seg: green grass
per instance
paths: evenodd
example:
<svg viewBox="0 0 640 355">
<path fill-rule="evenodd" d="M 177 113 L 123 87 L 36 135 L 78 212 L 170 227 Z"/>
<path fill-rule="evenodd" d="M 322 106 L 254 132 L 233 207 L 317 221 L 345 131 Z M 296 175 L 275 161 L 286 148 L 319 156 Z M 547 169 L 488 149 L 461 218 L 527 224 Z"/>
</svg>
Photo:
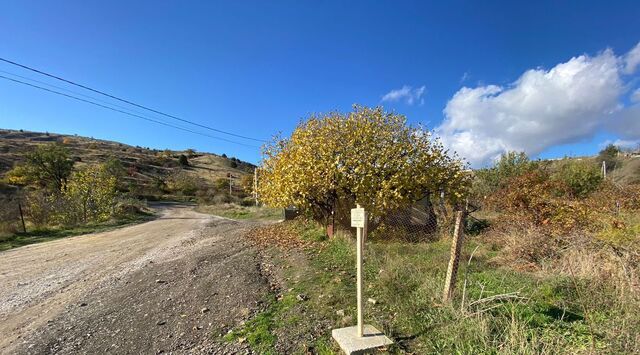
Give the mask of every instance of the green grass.
<svg viewBox="0 0 640 355">
<path fill-rule="evenodd" d="M 28 229 L 27 233 L 20 233 L 0 235 L 0 251 L 8 250 L 14 248 L 36 243 L 46 242 L 63 238 L 91 233 L 103 232 L 115 229 L 124 226 L 144 222 L 153 219 L 155 215 L 148 213 L 139 213 L 129 217 L 102 223 L 94 223 L 81 226 L 33 229 L 33 230 Z"/>
<path fill-rule="evenodd" d="M 283 219 L 283 209 L 266 207 L 246 206 L 242 206 L 235 204 L 227 203 L 229 204 L 209 205 L 201 205 L 196 208 L 198 212 L 210 214 L 238 220 L 279 220 Z"/>
<path fill-rule="evenodd" d="M 371 242 L 366 247 L 364 265 L 364 299 L 374 298 L 377 304 L 365 303 L 365 322 L 375 325 L 397 341 L 388 351 L 392 353 L 449 354 L 483 353 L 487 354 L 616 353 L 634 352 L 640 323 L 634 315 L 640 310 L 637 302 L 623 303 L 611 287 L 600 287 L 588 280 L 547 274 L 522 272 L 494 265 L 491 260 L 497 251 L 470 239 L 465 247 L 453 304 L 442 304 L 442 291 L 449 255 L 449 243 L 444 241 L 429 243 Z M 347 237 L 337 237 L 330 240 L 317 242 L 317 250 L 308 253 L 304 261 L 287 257 L 285 252 L 271 250 L 277 263 L 283 266 L 288 280 L 284 301 L 275 302 L 239 331 L 259 353 L 269 353 L 279 341 L 276 334 L 286 334 L 279 342 L 295 342 L 298 346 L 289 352 L 304 353 L 311 348 L 319 354 L 340 353 L 330 337 L 330 329 L 355 324 L 355 243 Z M 310 298 L 303 302 L 289 302 L 299 292 Z M 514 293 L 518 296 L 491 301 L 487 297 Z M 467 280 L 465 303 L 462 307 L 462 291 L 465 275 Z M 469 254 L 478 246 L 469 268 L 465 270 Z M 340 309 L 345 316 L 336 314 Z"/>
</svg>

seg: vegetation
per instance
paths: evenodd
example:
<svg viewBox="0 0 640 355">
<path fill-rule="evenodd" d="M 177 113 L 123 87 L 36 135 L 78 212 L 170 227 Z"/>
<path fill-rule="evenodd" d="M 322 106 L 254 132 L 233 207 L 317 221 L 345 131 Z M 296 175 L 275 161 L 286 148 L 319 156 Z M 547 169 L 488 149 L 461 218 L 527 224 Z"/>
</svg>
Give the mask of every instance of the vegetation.
<svg viewBox="0 0 640 355">
<path fill-rule="evenodd" d="M 232 203 L 223 203 L 225 204 L 205 205 L 198 206 L 196 210 L 200 212 L 237 220 L 279 220 L 283 219 L 283 213 L 282 209 L 278 208 L 251 206 L 244 206 Z"/>
<path fill-rule="evenodd" d="M 640 306 L 630 293 L 618 293 L 603 279 L 593 280 L 565 273 L 532 273 L 505 265 L 497 266 L 495 259 L 501 252 L 479 238 L 473 238 L 465 246 L 455 301 L 451 306 L 440 302 L 449 254 L 449 243 L 445 240 L 429 243 L 370 242 L 365 249 L 365 301 L 365 320 L 396 340 L 396 344 L 388 350 L 392 353 L 566 353 L 633 353 L 638 351 L 637 332 L 640 322 L 635 316 Z M 327 330 L 355 324 L 355 250 L 352 238 L 341 233 L 337 238 L 316 241 L 291 257 L 291 249 L 268 248 L 269 253 L 283 271 L 281 293 L 265 298 L 266 309 L 225 337 L 222 341 L 236 341 L 243 337 L 258 353 L 303 353 L 311 351 L 328 354 L 340 353 Z M 285 226 L 300 236 L 319 233 L 323 230 L 309 223 L 301 230 L 300 223 L 288 222 Z M 472 253 L 471 263 L 466 263 Z"/>
<path fill-rule="evenodd" d="M 606 166 L 607 172 L 611 171 L 615 169 L 619 163 L 618 155 L 621 151 L 618 147 L 612 144 L 608 144 L 604 149 L 600 151 L 598 157 L 597 157 L 599 162 L 605 162 Z"/>
<path fill-rule="evenodd" d="M 116 225 L 146 217 L 142 203 L 117 190 L 124 175 L 122 165 L 117 159 L 111 158 L 102 164 L 86 165 L 76 168 L 67 148 L 58 143 L 38 146 L 33 152 L 28 154 L 24 163 L 17 165 L 5 175 L 5 179 L 10 184 L 19 186 L 19 189 L 2 197 L 9 203 L 2 208 L 2 214 L 9 217 L 2 225 L 1 237 L 2 249 L 74 234 L 78 231 L 94 230 L 109 226 Z M 22 225 L 27 231 L 15 228 L 19 220 Z"/>
<path fill-rule="evenodd" d="M 507 153 L 493 167 L 476 171 L 469 195 L 470 205 L 477 209 L 467 217 L 467 231 L 455 296 L 452 304 L 442 304 L 441 298 L 451 242 L 446 237 L 418 243 L 400 242 L 393 238 L 394 230 L 386 230 L 387 238 L 369 238 L 365 251 L 365 298 L 372 298 L 366 304 L 365 319 L 395 339 L 396 344 L 388 350 L 392 353 L 638 353 L 640 321 L 636 316 L 640 309 L 640 185 L 623 185 L 602 177 L 599 159 L 565 159 L 553 162 L 531 161 L 523 153 Z M 251 338 L 250 345 L 261 352 L 294 353 L 314 352 L 339 353 L 327 330 L 355 324 L 355 250 L 350 230 L 339 231 L 337 237 L 327 238 L 322 227 L 311 222 L 294 221 L 253 231 L 249 235 L 272 256 L 283 272 L 281 293 L 270 299 L 264 312 L 257 315 L 261 328 L 250 321 L 232 332 L 226 339 Z M 306 301 L 296 297 L 304 294 Z"/>
<path fill-rule="evenodd" d="M 26 156 L 26 164 L 17 166 L 7 174 L 7 178 L 10 184 L 22 185 L 35 184 L 44 188 L 50 188 L 59 191 L 64 191 L 74 163 L 69 157 L 68 150 L 63 146 L 59 144 L 51 144 L 39 146 Z"/>
</svg>

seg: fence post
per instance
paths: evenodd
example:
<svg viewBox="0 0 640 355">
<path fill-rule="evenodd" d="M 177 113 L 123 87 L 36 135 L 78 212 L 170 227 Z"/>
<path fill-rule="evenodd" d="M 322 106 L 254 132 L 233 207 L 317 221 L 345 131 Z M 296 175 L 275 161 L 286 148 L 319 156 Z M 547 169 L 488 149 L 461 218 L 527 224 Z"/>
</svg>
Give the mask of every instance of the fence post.
<svg viewBox="0 0 640 355">
<path fill-rule="evenodd" d="M 464 215 L 464 211 L 457 211 L 456 216 L 454 232 L 451 248 L 451 255 L 447 271 L 443 296 L 443 301 L 447 303 L 451 301 L 455 287 L 456 277 L 458 269 L 460 254 L 463 242 L 464 233 L 463 232 L 464 227 L 463 223 Z"/>
<path fill-rule="evenodd" d="M 23 230 L 24 233 L 26 233 L 26 227 L 23 214 L 23 210 L 22 210 L 20 201 L 18 201 L 18 207 L 21 219 Z"/>
</svg>

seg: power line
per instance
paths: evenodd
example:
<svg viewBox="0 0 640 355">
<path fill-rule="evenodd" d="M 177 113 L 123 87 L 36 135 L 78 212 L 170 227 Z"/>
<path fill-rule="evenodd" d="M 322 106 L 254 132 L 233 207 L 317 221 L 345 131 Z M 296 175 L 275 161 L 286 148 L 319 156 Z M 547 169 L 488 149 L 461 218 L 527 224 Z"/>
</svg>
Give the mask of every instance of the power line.
<svg viewBox="0 0 640 355">
<path fill-rule="evenodd" d="M 91 96 L 87 95 L 59 86 L 27 77 L 13 73 L 2 70 L 0 70 L 0 73 L 2 73 L 33 82 L 67 92 L 68 93 L 79 96 L 108 105 L 120 108 L 127 111 L 136 113 L 141 115 L 145 115 L 141 111 L 135 110 L 125 106 L 114 103 Z"/>
<path fill-rule="evenodd" d="M 52 74 L 47 73 L 31 67 L 5 59 L 0 57 L 0 60 L 13 65 L 59 80 L 70 84 L 108 97 L 158 114 L 177 120 L 203 128 L 217 132 L 245 139 L 261 142 L 267 142 L 264 140 L 245 136 L 225 131 L 191 121 L 150 108 L 115 96 L 86 86 L 60 77 Z"/>
<path fill-rule="evenodd" d="M 253 148 L 259 148 L 259 147 L 238 142 L 196 131 L 164 122 L 118 109 L 78 97 L 53 90 L 43 87 L 0 75 L 0 78 L 42 90 L 76 100 L 87 103 L 107 109 L 127 115 L 148 121 L 158 124 L 207 137 L 224 141 L 231 143 Z"/>
</svg>

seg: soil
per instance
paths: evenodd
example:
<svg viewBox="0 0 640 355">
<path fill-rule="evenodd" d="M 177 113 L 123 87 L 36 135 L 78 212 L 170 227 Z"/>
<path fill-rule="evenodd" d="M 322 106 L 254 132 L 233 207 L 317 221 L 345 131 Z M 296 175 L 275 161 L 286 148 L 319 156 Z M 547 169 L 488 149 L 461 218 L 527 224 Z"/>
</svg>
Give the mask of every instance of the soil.
<svg viewBox="0 0 640 355">
<path fill-rule="evenodd" d="M 103 353 L 126 354 L 193 353 L 212 354 L 251 353 L 246 342 L 226 343 L 220 339 L 230 329 L 239 326 L 262 308 L 262 301 L 275 285 L 271 282 L 257 250 L 242 236 L 257 223 L 235 221 L 198 213 L 189 206 L 168 204 L 158 207 L 161 216 L 153 221 L 112 231 L 68 238 L 19 248 L 0 253 L 0 354 L 92 354 Z"/>
</svg>

